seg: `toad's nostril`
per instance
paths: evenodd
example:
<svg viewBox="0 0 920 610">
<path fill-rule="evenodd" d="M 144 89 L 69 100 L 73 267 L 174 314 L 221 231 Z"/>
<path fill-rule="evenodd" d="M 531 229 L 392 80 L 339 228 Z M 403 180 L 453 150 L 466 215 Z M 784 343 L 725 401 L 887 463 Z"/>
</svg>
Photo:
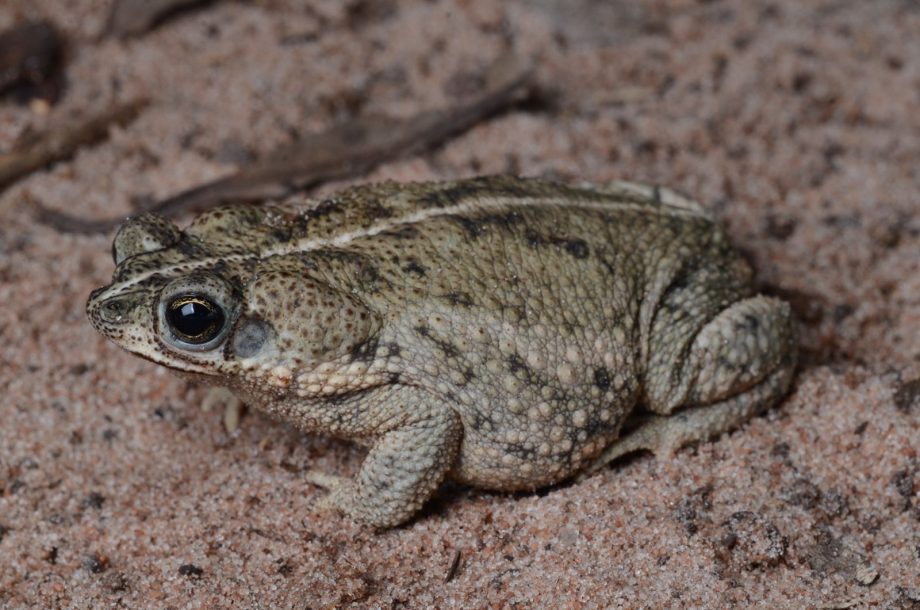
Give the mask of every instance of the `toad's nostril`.
<svg viewBox="0 0 920 610">
<path fill-rule="evenodd" d="M 120 323 L 125 321 L 125 315 L 130 308 L 130 304 L 125 297 L 116 297 L 103 302 L 98 309 L 99 318 L 107 323 L 114 324 Z"/>
</svg>

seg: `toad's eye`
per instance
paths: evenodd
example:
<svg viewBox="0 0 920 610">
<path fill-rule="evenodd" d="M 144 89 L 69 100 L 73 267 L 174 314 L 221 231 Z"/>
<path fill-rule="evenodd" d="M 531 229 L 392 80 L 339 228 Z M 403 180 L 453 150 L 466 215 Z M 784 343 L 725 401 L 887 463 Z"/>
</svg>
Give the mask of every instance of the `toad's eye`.
<svg viewBox="0 0 920 610">
<path fill-rule="evenodd" d="M 199 295 L 183 295 L 173 299 L 166 308 L 165 317 L 170 328 L 179 340 L 194 345 L 204 344 L 215 338 L 223 329 L 226 319 L 223 309 L 212 301 Z"/>
</svg>

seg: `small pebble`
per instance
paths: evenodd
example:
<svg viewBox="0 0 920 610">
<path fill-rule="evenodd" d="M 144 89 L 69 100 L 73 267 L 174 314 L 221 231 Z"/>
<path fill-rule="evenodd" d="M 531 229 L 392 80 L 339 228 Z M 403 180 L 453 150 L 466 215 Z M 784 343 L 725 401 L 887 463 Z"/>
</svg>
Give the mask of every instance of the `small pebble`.
<svg viewBox="0 0 920 610">
<path fill-rule="evenodd" d="M 861 563 L 857 569 L 856 574 L 856 580 L 859 585 L 868 587 L 876 582 L 879 577 L 878 571 L 871 565 L 867 563 Z"/>
</svg>

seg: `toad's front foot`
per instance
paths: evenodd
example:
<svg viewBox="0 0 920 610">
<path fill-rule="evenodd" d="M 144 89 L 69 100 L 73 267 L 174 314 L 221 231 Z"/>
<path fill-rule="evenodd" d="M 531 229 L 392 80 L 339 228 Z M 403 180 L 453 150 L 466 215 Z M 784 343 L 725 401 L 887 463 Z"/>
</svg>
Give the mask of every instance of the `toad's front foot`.
<svg viewBox="0 0 920 610">
<path fill-rule="evenodd" d="M 339 504 L 343 494 L 347 496 L 350 492 L 347 488 L 352 484 L 348 478 L 330 474 L 314 469 L 305 471 L 304 476 L 307 482 L 311 484 L 326 490 L 328 492 L 317 501 L 313 507 L 313 512 L 322 515 L 332 511 L 339 510 Z"/>
<path fill-rule="evenodd" d="M 433 494 L 455 461 L 463 429 L 457 415 L 451 409 L 431 409 L 416 415 L 413 419 L 382 435 L 372 447 L 354 480 L 311 470 L 305 474 L 310 483 L 331 490 L 316 506 L 316 510 L 325 511 L 335 508 L 363 522 L 378 528 L 394 527 L 410 519 Z"/>
<path fill-rule="evenodd" d="M 233 434 L 239 428 L 239 424 L 244 408 L 244 402 L 234 394 L 229 388 L 223 387 L 213 387 L 209 389 L 202 402 L 201 409 L 206 412 L 218 408 L 223 408 L 223 414 L 222 421 L 225 431 L 229 434 Z"/>
</svg>

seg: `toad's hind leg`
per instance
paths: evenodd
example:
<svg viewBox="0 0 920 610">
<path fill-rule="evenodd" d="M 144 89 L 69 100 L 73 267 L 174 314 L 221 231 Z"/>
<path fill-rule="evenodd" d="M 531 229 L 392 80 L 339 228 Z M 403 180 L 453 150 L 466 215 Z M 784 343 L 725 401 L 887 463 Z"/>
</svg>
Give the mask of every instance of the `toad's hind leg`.
<svg viewBox="0 0 920 610">
<path fill-rule="evenodd" d="M 704 439 L 736 427 L 779 400 L 788 389 L 795 365 L 797 334 L 787 303 L 766 297 L 752 297 L 738 302 L 724 310 L 704 326 L 691 342 L 683 367 L 675 371 L 661 372 L 659 379 L 648 379 L 648 408 L 654 413 L 635 429 L 609 447 L 584 473 L 594 472 L 618 457 L 637 450 L 648 449 L 659 455 L 671 453 L 690 442 Z"/>
</svg>

